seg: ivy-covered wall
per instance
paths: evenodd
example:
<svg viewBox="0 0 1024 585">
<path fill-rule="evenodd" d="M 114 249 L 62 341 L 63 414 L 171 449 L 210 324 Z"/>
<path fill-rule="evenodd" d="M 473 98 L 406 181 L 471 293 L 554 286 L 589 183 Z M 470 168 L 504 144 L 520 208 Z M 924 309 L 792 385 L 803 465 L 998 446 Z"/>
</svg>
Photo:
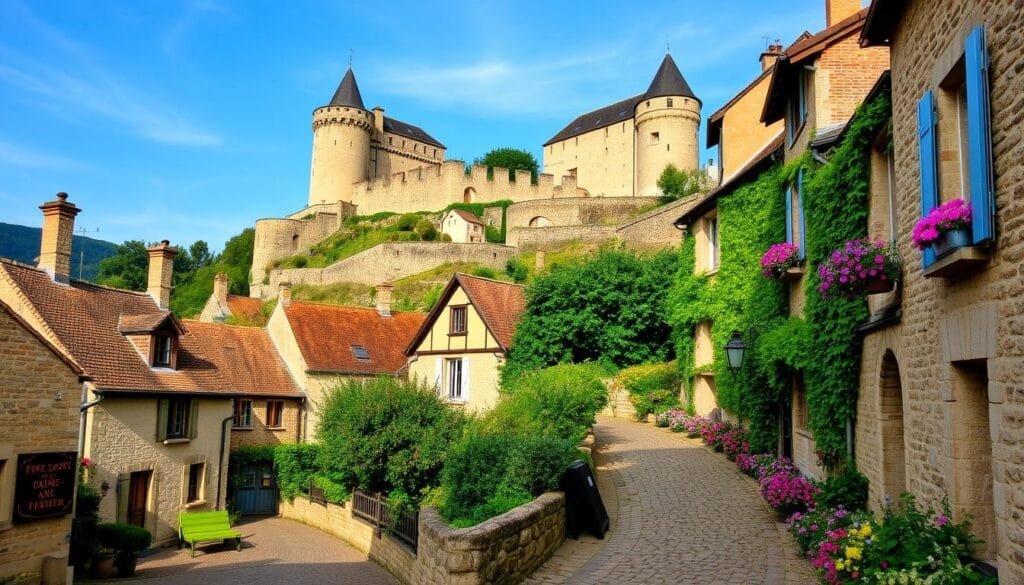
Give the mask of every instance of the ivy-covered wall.
<svg viewBox="0 0 1024 585">
<path fill-rule="evenodd" d="M 861 341 L 855 329 L 868 317 L 865 299 L 821 298 L 816 266 L 847 240 L 866 236 L 870 188 L 870 154 L 873 141 L 889 118 L 889 97 L 885 93 L 859 109 L 839 146 L 829 154 L 827 165 L 819 165 L 808 154 L 784 167 L 766 170 L 758 178 L 718 200 L 721 269 L 713 276 L 694 274 L 694 236 L 687 236 L 680 253 L 680 269 L 671 299 L 672 317 L 677 343 L 677 354 L 686 387 L 692 391 L 694 380 L 694 332 L 698 323 L 711 320 L 715 359 L 713 366 L 719 406 L 743 418 L 750 427 L 752 448 L 774 452 L 779 407 L 789 403 L 791 371 L 802 371 L 807 393 L 809 426 L 825 462 L 838 461 L 846 449 L 846 422 L 855 416 Z M 760 276 L 760 257 L 771 245 L 785 241 L 785 186 L 803 168 L 803 198 L 807 249 L 803 284 L 806 300 L 803 318 L 788 316 L 788 302 L 783 285 Z M 734 374 L 727 366 L 723 348 L 733 330 L 741 330 L 750 349 L 742 371 Z"/>
</svg>

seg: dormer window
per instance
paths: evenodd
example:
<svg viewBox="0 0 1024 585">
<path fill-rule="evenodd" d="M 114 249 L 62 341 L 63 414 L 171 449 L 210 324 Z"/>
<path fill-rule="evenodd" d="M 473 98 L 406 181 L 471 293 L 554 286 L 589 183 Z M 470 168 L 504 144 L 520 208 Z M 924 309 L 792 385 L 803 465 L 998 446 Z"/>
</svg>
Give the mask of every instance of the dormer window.
<svg viewBox="0 0 1024 585">
<path fill-rule="evenodd" d="M 173 344 L 173 338 L 169 335 L 156 335 L 154 342 L 154 350 L 153 367 L 171 367 L 171 360 Z"/>
</svg>

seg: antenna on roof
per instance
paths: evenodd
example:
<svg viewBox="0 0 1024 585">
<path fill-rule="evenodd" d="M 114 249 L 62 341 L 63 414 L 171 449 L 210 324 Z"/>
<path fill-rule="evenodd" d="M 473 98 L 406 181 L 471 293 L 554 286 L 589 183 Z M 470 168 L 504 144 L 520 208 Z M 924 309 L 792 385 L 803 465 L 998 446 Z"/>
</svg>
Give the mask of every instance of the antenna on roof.
<svg viewBox="0 0 1024 585">
<path fill-rule="evenodd" d="M 760 37 L 764 40 L 765 46 L 765 50 L 766 48 L 766 51 L 770 44 L 770 37 L 766 35 L 762 35 L 762 37 Z"/>
<path fill-rule="evenodd" d="M 78 279 L 82 280 L 83 275 L 84 253 L 84 249 L 85 245 L 84 240 L 80 247 L 80 251 L 79 272 Z M 87 229 L 83 227 L 78 227 L 75 231 L 80 235 L 84 237 L 88 234 L 94 233 L 98 233 L 100 231 L 99 228 L 93 229 Z"/>
<path fill-rule="evenodd" d="M 350 48 L 349 53 L 349 68 L 351 69 L 353 64 L 354 50 Z"/>
<path fill-rule="evenodd" d="M 666 53 L 670 53 L 670 46 L 669 37 L 670 36 L 666 35 Z"/>
</svg>

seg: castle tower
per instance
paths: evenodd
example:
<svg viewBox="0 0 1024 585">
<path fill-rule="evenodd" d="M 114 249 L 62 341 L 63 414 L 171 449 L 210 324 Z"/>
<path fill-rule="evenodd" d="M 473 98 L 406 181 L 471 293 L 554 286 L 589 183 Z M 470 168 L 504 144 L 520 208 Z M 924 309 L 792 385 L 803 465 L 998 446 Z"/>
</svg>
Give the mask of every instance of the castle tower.
<svg viewBox="0 0 1024 585">
<path fill-rule="evenodd" d="M 350 201 L 352 196 L 352 184 L 370 178 L 368 173 L 370 154 L 371 134 L 374 128 L 374 114 L 365 109 L 352 69 L 349 68 L 328 105 L 316 109 L 313 113 L 313 144 L 310 180 L 309 204 L 334 203 L 340 200 Z"/>
<path fill-rule="evenodd" d="M 656 196 L 661 194 L 657 186 L 658 179 L 668 164 L 672 164 L 681 169 L 689 170 L 698 168 L 700 112 L 701 102 L 692 91 L 670 55 L 666 55 L 647 91 L 637 103 L 635 114 L 635 193 L 640 196 Z"/>
</svg>

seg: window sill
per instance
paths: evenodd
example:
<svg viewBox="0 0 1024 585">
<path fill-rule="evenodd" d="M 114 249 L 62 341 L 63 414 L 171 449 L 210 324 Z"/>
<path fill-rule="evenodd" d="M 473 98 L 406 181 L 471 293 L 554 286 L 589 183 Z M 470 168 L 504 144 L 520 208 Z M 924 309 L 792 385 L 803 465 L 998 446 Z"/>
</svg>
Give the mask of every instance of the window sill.
<svg viewBox="0 0 1024 585">
<path fill-rule="evenodd" d="M 161 442 L 165 445 L 187 444 L 191 442 L 191 439 L 187 438 L 173 438 L 169 439 L 166 439 Z"/>
<path fill-rule="evenodd" d="M 239 427 L 233 427 L 231 428 L 232 432 L 237 431 L 252 431 L 254 427 L 248 426 L 243 426 Z"/>
<path fill-rule="evenodd" d="M 463 332 L 459 333 L 448 333 L 449 337 L 464 337 L 468 334 L 466 332 Z"/>
<path fill-rule="evenodd" d="M 696 376 L 700 376 L 713 378 L 715 377 L 715 373 L 714 371 L 709 369 L 709 370 L 702 371 L 698 372 L 695 373 Z"/>
<path fill-rule="evenodd" d="M 288 430 L 286 427 L 282 426 L 269 426 L 265 428 L 267 429 L 265 430 L 272 431 L 284 431 Z"/>
<path fill-rule="evenodd" d="M 184 509 L 191 509 L 201 507 L 207 505 L 208 502 L 205 500 L 197 500 L 195 501 L 189 502 L 184 505 Z"/>
<path fill-rule="evenodd" d="M 705 270 L 702 274 L 702 276 L 709 277 L 714 275 L 718 273 L 720 269 L 720 265 L 718 265 L 713 268 Z"/>
<path fill-rule="evenodd" d="M 953 278 L 970 274 L 985 266 L 990 261 L 990 253 L 984 248 L 971 246 L 959 248 L 938 259 L 924 270 L 923 276 L 927 278 Z"/>
<path fill-rule="evenodd" d="M 813 434 L 809 431 L 805 429 L 794 426 L 793 431 L 794 434 L 806 439 L 813 441 L 814 439 Z"/>
<path fill-rule="evenodd" d="M 787 269 L 781 276 L 780 280 L 784 282 L 797 282 L 802 279 L 804 274 L 804 270 L 802 266 L 797 266 Z"/>
</svg>

